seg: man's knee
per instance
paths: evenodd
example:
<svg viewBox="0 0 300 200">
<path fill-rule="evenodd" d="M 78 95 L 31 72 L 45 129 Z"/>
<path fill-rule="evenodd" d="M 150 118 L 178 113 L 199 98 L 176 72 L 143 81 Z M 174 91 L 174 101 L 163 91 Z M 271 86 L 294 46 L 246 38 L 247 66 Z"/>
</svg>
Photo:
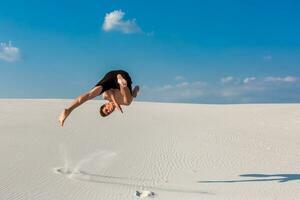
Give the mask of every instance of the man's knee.
<svg viewBox="0 0 300 200">
<path fill-rule="evenodd" d="M 127 80 L 120 74 L 118 74 L 117 77 L 118 82 L 120 86 L 125 87 L 127 86 Z"/>
<path fill-rule="evenodd" d="M 99 95 L 96 94 L 98 93 L 93 92 L 88 92 L 87 95 L 87 99 L 89 100 L 94 98 Z"/>
<path fill-rule="evenodd" d="M 75 100 L 79 101 L 77 102 L 81 104 L 88 100 L 89 100 L 89 93 L 84 93 L 86 94 L 83 94 L 77 97 L 77 99 Z"/>
<path fill-rule="evenodd" d="M 95 87 L 90 91 L 87 93 L 89 99 L 94 98 L 99 95 L 100 95 L 101 91 L 102 91 L 102 87 L 101 86 L 97 86 Z"/>
</svg>

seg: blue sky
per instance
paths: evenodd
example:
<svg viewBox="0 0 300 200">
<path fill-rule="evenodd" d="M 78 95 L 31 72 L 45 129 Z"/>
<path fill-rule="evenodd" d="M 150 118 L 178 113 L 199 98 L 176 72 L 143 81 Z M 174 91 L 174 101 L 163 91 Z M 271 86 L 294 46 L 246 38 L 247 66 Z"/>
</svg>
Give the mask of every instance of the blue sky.
<svg viewBox="0 0 300 200">
<path fill-rule="evenodd" d="M 31 1 L 12 0 L 0 2 L 0 98 L 73 98 L 89 89 L 108 71 L 114 69 L 125 69 L 131 74 L 134 84 L 139 84 L 142 89 L 139 97 L 140 101 L 153 101 L 199 103 L 255 103 L 300 102 L 300 2 L 295 0 L 279 1 L 261 1 L 257 0 L 247 1 L 230 0 L 206 1 L 187 0 L 183 1 L 131 0 L 89 1 Z"/>
</svg>

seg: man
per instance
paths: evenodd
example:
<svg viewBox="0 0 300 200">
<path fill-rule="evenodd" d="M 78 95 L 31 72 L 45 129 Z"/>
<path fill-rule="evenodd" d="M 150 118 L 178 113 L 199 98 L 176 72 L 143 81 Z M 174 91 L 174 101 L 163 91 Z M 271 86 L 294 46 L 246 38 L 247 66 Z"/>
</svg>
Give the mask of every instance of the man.
<svg viewBox="0 0 300 200">
<path fill-rule="evenodd" d="M 66 119 L 70 114 L 73 110 L 85 102 L 96 97 L 97 96 L 103 94 L 103 98 L 109 101 L 100 107 L 100 115 L 104 117 L 112 113 L 116 108 L 123 113 L 121 105 L 125 105 L 127 106 L 131 104 L 132 100 L 136 97 L 139 90 L 139 86 L 135 86 L 133 92 L 131 85 L 132 83 L 131 78 L 127 72 L 122 70 L 114 70 L 109 72 L 88 92 L 76 97 L 69 107 L 63 110 L 59 118 L 60 125 L 63 126 Z"/>
</svg>

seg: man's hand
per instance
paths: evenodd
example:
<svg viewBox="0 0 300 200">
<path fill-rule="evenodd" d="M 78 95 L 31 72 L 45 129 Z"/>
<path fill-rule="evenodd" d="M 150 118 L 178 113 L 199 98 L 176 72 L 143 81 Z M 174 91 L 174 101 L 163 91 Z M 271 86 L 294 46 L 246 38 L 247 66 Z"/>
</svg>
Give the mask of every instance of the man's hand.
<svg viewBox="0 0 300 200">
<path fill-rule="evenodd" d="M 121 113 L 123 113 L 123 111 L 120 105 L 116 103 L 114 103 L 114 104 Z"/>
</svg>

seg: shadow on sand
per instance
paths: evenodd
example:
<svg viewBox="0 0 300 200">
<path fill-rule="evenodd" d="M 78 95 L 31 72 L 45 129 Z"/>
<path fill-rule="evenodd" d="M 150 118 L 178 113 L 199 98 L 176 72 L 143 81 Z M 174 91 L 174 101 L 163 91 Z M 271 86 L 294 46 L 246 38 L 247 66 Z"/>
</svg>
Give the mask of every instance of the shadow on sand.
<svg viewBox="0 0 300 200">
<path fill-rule="evenodd" d="M 187 193 L 202 194 L 211 195 L 214 194 L 209 192 L 198 190 L 193 190 L 181 188 L 172 188 L 161 186 L 153 186 L 156 184 L 143 184 L 143 182 L 150 182 L 153 180 L 146 179 L 132 178 L 113 176 L 108 176 L 97 174 L 90 173 L 81 171 L 81 172 L 77 174 L 74 178 L 78 180 L 91 182 L 109 184 L 117 185 L 130 186 L 137 187 L 141 187 L 154 190 L 157 190 L 170 192 Z"/>
<path fill-rule="evenodd" d="M 251 182 L 261 182 L 272 181 L 276 181 L 280 183 L 282 183 L 290 181 L 300 181 L 300 174 L 243 174 L 239 176 L 242 177 L 251 177 L 252 179 L 233 180 L 228 180 L 210 181 L 198 181 L 198 183 L 234 183 Z"/>
</svg>

